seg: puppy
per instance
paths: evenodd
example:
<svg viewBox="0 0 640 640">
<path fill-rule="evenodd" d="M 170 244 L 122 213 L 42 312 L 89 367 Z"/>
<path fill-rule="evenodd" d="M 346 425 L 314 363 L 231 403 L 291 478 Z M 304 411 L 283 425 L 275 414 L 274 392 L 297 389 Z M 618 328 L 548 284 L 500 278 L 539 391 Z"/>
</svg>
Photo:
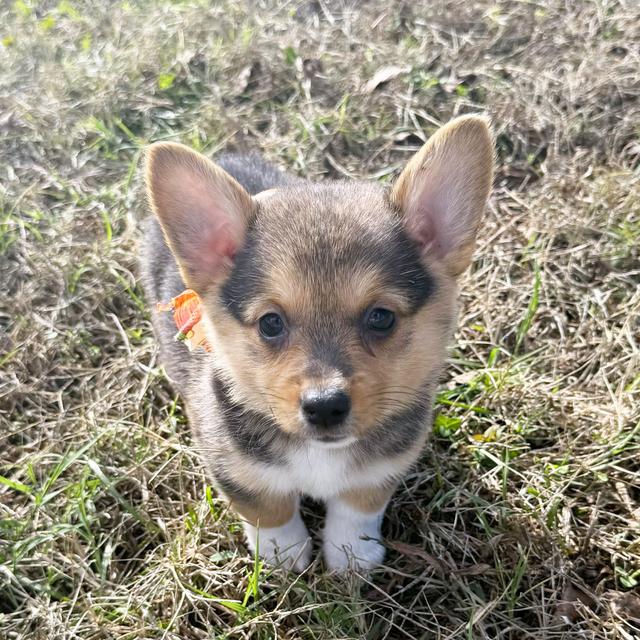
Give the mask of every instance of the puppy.
<svg viewBox="0 0 640 640">
<path fill-rule="evenodd" d="M 143 279 L 150 303 L 166 302 L 189 287 L 200 296 L 203 328 L 210 348 L 190 352 L 176 340 L 172 315 L 154 310 L 153 321 L 165 369 L 183 397 L 198 449 L 213 480 L 243 521 L 249 547 L 266 559 L 301 572 L 311 561 L 310 536 L 298 510 L 301 495 L 325 501 L 327 509 L 323 538 L 324 559 L 330 570 L 369 569 L 383 561 L 380 527 L 385 508 L 400 479 L 417 459 L 430 430 L 434 395 L 456 316 L 456 280 L 471 262 L 477 231 L 492 182 L 493 144 L 488 124 L 483 117 L 467 116 L 455 119 L 437 131 L 408 164 L 392 186 L 360 182 L 326 181 L 316 184 L 288 176 L 255 156 L 226 156 L 215 163 L 184 146 L 172 143 L 154 143 L 147 152 L 147 191 L 153 214 L 144 238 Z"/>
</svg>

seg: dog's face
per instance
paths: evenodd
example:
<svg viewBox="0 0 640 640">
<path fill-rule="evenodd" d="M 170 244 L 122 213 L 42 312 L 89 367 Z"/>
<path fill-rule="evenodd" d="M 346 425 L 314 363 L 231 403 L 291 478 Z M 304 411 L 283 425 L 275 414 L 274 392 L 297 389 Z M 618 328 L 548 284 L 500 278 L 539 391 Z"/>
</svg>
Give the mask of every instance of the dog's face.
<svg viewBox="0 0 640 640">
<path fill-rule="evenodd" d="M 391 190 L 365 183 L 296 184 L 269 190 L 252 197 L 230 176 L 201 155 L 173 143 L 154 145 L 149 155 L 148 184 L 150 199 L 186 281 L 203 299 L 208 332 L 217 366 L 241 402 L 274 418 L 281 430 L 329 446 L 343 446 L 363 436 L 388 417 L 419 402 L 435 384 L 455 316 L 456 278 L 469 264 L 479 221 L 489 191 L 492 171 L 492 143 L 485 121 L 473 117 L 459 119 L 442 128 L 411 161 Z"/>
</svg>

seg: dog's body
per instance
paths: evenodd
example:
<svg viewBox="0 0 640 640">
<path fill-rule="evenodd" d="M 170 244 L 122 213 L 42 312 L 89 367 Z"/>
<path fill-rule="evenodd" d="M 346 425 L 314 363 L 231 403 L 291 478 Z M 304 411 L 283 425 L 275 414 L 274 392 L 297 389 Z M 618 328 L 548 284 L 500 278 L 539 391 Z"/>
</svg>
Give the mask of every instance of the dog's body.
<svg viewBox="0 0 640 640">
<path fill-rule="evenodd" d="M 378 532 L 386 504 L 399 479 L 416 460 L 429 430 L 433 395 L 455 319 L 456 277 L 470 261 L 476 229 L 491 184 L 492 142 L 484 120 L 468 116 L 446 126 L 414 158 L 390 192 L 375 184 L 328 182 L 319 185 L 291 178 L 254 156 L 226 156 L 214 164 L 180 145 L 162 144 L 153 146 L 147 163 L 150 200 L 160 223 L 151 220 L 145 239 L 144 280 L 150 303 L 171 300 L 188 286 L 200 294 L 211 352 L 192 352 L 174 340 L 175 326 L 170 315 L 154 312 L 154 324 L 165 366 L 183 396 L 200 452 L 218 486 L 245 521 L 248 542 L 264 556 L 301 569 L 311 561 L 308 533 L 298 511 L 298 498 L 304 494 L 327 502 L 327 517 L 324 533 L 324 555 L 331 569 L 346 569 L 352 561 L 366 569 L 384 558 Z"/>
</svg>

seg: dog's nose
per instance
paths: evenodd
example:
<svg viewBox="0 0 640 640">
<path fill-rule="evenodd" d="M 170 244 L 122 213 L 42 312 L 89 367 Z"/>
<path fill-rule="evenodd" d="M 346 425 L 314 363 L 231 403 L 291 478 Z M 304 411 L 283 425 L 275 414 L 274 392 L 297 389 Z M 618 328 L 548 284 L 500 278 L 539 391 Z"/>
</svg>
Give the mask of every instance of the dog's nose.
<svg viewBox="0 0 640 640">
<path fill-rule="evenodd" d="M 306 392 L 301 399 L 301 405 L 302 411 L 307 421 L 311 424 L 315 426 L 324 428 L 338 425 L 344 421 L 348 415 L 351 407 L 350 397 L 344 391 L 332 389 L 326 390 L 311 390 Z"/>
</svg>

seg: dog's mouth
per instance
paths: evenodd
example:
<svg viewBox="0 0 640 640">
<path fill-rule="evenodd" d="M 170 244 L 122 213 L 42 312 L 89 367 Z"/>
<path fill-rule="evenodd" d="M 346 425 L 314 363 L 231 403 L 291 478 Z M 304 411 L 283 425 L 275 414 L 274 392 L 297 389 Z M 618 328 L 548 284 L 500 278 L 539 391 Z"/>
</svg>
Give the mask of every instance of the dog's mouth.
<svg viewBox="0 0 640 640">
<path fill-rule="evenodd" d="M 321 435 L 316 435 L 310 438 L 310 443 L 313 445 L 329 449 L 346 447 L 354 443 L 357 439 L 355 436 L 346 434 L 342 435 L 329 435 L 323 434 Z"/>
<path fill-rule="evenodd" d="M 306 441 L 313 446 L 326 449 L 335 449 L 349 446 L 358 439 L 351 419 L 347 419 L 344 423 L 332 427 L 312 425 L 307 421 L 303 421 L 302 430 Z"/>
</svg>

